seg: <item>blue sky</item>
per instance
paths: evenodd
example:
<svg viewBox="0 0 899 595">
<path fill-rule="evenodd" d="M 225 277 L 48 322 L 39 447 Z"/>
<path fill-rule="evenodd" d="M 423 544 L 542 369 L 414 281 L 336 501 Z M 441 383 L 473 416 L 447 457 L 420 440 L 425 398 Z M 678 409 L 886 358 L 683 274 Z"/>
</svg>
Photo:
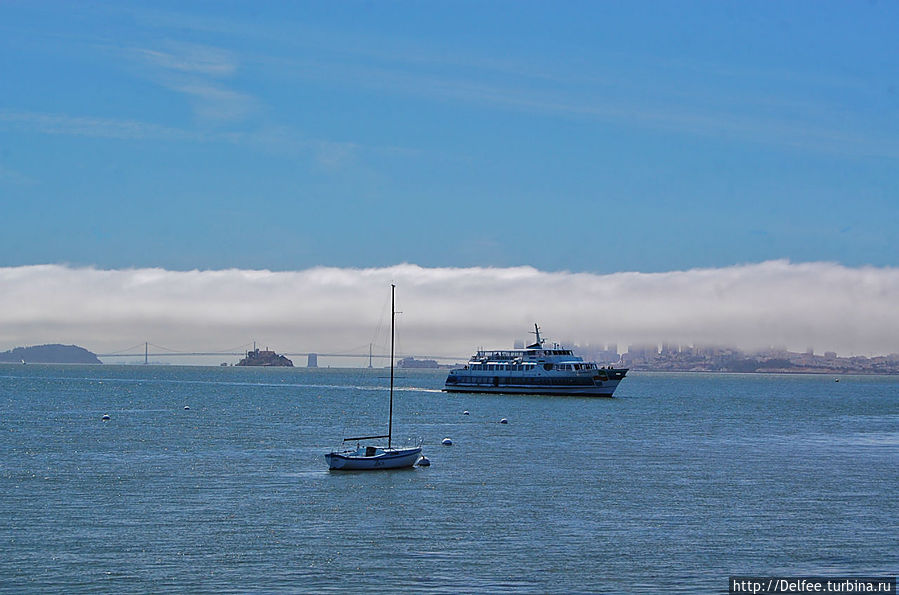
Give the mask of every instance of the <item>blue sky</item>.
<svg viewBox="0 0 899 595">
<path fill-rule="evenodd" d="M 454 2 L 240 3 L 6 2 L 0 8 L 0 267 L 53 263 L 110 268 L 302 270 L 313 266 L 384 267 L 408 261 L 425 267 L 520 266 L 605 274 L 623 271 L 658 272 L 786 259 L 796 262 L 831 261 L 850 267 L 898 265 L 899 242 L 899 4 L 888 2 Z"/>
</svg>

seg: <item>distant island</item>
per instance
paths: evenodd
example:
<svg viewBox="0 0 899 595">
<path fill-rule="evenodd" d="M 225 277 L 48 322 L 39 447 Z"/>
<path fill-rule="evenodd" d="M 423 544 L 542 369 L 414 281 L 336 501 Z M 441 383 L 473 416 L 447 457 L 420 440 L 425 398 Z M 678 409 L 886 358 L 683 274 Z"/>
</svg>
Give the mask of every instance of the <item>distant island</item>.
<svg viewBox="0 0 899 595">
<path fill-rule="evenodd" d="M 441 364 L 432 359 L 417 359 L 413 356 L 409 356 L 398 360 L 396 364 L 397 368 L 414 369 L 450 369 L 461 366 L 463 364 Z"/>
<path fill-rule="evenodd" d="M 428 359 L 422 360 L 416 360 L 413 356 L 401 358 L 397 364 L 397 368 L 419 368 L 436 369 L 440 367 L 437 361 Z"/>
<path fill-rule="evenodd" d="M 236 365 L 242 366 L 293 367 L 293 362 L 289 359 L 270 350 L 261 350 L 257 348 L 251 351 L 248 351 L 246 357 L 240 360 Z"/>
<path fill-rule="evenodd" d="M 50 363 L 73 364 L 102 364 L 95 354 L 84 348 L 74 345 L 48 344 L 39 346 L 25 347 L 17 347 L 11 350 L 0 353 L 0 363 Z"/>
</svg>

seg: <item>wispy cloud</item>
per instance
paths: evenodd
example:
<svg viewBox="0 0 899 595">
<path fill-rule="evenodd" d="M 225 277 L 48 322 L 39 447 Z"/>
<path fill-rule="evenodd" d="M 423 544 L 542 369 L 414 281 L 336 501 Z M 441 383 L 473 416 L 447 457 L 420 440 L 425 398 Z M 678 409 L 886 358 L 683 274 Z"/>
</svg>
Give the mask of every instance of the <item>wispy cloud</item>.
<svg viewBox="0 0 899 595">
<path fill-rule="evenodd" d="M 316 268 L 292 273 L 258 270 L 172 271 L 157 269 L 107 270 L 49 265 L 0 269 L 0 346 L 54 342 L 78 343 L 99 352 L 117 350 L 148 339 L 157 344 L 188 350 L 223 349 L 259 338 L 280 351 L 344 351 L 366 345 L 383 319 L 389 282 L 397 282 L 402 350 L 408 353 L 461 356 L 478 346 L 508 346 L 538 321 L 549 338 L 582 343 L 616 342 L 620 344 L 656 342 L 735 344 L 748 348 L 782 344 L 799 350 L 811 346 L 847 354 L 899 352 L 899 320 L 894 314 L 899 295 L 899 268 L 850 268 L 831 263 L 794 264 L 783 260 L 750 265 L 652 274 L 637 273 L 595 274 L 539 271 L 533 268 L 425 268 L 407 264 L 377 269 Z"/>
<path fill-rule="evenodd" d="M 168 87 L 189 96 L 193 105 L 195 113 L 203 119 L 225 121 L 239 121 L 256 111 L 258 103 L 255 99 L 248 95 L 236 92 L 215 84 L 211 84 L 203 81 L 184 81 L 182 82 L 172 82 Z"/>
<path fill-rule="evenodd" d="M 32 186 L 38 183 L 36 180 L 16 170 L 6 167 L 2 164 L 0 164 L 0 181 L 4 181 L 19 186 Z"/>
<path fill-rule="evenodd" d="M 141 121 L 124 119 L 77 116 L 55 113 L 46 113 L 0 109 L 0 122 L 45 134 L 128 140 L 143 140 L 147 139 L 164 140 L 193 141 L 203 140 L 208 137 L 203 134 Z"/>
<path fill-rule="evenodd" d="M 496 82 L 489 77 L 461 71 L 450 74 L 408 69 L 401 63 L 376 65 L 329 59 L 294 59 L 268 58 L 269 62 L 282 64 L 278 70 L 288 76 L 334 85 L 357 86 L 385 92 L 421 97 L 440 102 L 462 102 L 486 107 L 581 120 L 591 120 L 618 125 L 759 144 L 841 156 L 899 158 L 899 144 L 892 135 L 876 131 L 877 124 L 853 122 L 852 114 L 806 99 L 801 101 L 784 97 L 747 95 L 709 100 L 714 93 L 706 89 L 695 89 L 692 98 L 687 90 L 658 84 L 642 88 L 627 80 L 616 81 L 613 75 L 599 83 L 583 77 L 558 78 L 557 84 L 535 86 L 523 77 L 506 77 L 506 82 Z"/>
<path fill-rule="evenodd" d="M 305 137 L 294 131 L 281 127 L 268 127 L 244 132 L 199 130 L 175 128 L 137 120 L 79 116 L 57 113 L 45 113 L 0 109 L 0 122 L 20 129 L 43 134 L 119 140 L 150 141 L 170 141 L 204 143 L 225 143 L 244 146 L 259 150 L 308 155 L 325 169 L 333 170 L 352 159 L 357 152 L 364 150 L 388 154 L 407 155 L 413 152 L 394 147 L 371 147 L 352 142 L 339 142 Z M 24 183 L 28 181 L 12 171 L 0 169 L 0 176 Z M 216 109 L 210 105 L 207 109 Z"/>
<path fill-rule="evenodd" d="M 239 67 L 239 60 L 233 52 L 213 46 L 168 40 L 160 42 L 158 47 L 135 47 L 125 52 L 138 67 L 137 72 L 142 73 L 144 77 L 172 91 L 185 95 L 192 105 L 196 116 L 206 121 L 233 122 L 243 121 L 260 110 L 261 102 L 249 94 L 240 92 L 228 87 L 226 82 L 234 77 Z"/>
<path fill-rule="evenodd" d="M 844 99 L 828 99 L 836 89 L 852 94 L 860 104 L 869 105 L 871 86 L 852 74 L 826 75 L 791 69 L 786 65 L 766 68 L 735 67 L 719 62 L 643 56 L 611 50 L 599 55 L 581 56 L 573 66 L 562 58 L 517 55 L 501 58 L 415 40 L 315 29 L 298 22 L 236 23 L 225 18 L 156 13 L 142 13 L 158 25 L 183 27 L 186 18 L 193 28 L 234 38 L 253 39 L 258 50 L 245 56 L 254 66 L 269 65 L 272 73 L 332 85 L 352 86 L 446 102 L 463 102 L 487 107 L 666 131 L 844 156 L 899 158 L 899 144 L 890 132 L 892 121 L 871 121 L 869 115 L 853 113 Z M 272 52 L 272 44 L 282 49 Z M 300 57 L 282 58 L 286 54 Z"/>
<path fill-rule="evenodd" d="M 198 74 L 216 77 L 230 77 L 236 72 L 238 64 L 233 52 L 211 46 L 170 41 L 165 43 L 161 49 L 138 48 L 132 51 L 147 63 L 167 70 Z"/>
</svg>

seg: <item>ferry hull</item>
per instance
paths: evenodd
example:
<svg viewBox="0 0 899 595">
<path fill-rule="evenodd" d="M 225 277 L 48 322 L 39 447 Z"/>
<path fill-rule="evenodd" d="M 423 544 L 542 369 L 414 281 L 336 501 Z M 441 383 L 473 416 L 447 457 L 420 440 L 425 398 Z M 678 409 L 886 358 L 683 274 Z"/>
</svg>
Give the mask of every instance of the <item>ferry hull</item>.
<svg viewBox="0 0 899 595">
<path fill-rule="evenodd" d="M 607 382 L 604 386 L 584 387 L 580 386 L 576 387 L 510 386 L 500 386 L 458 383 L 453 385 L 445 385 L 443 391 L 448 392 L 477 393 L 518 394 L 533 394 L 559 396 L 563 395 L 574 396 L 612 397 L 618 383 Z"/>
</svg>

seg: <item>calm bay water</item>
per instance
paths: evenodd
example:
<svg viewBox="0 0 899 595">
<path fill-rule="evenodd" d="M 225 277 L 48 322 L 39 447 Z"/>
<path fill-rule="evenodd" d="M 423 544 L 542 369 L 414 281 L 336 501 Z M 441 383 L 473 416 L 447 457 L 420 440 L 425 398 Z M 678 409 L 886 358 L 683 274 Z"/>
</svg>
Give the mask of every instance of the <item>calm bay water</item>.
<svg viewBox="0 0 899 595">
<path fill-rule="evenodd" d="M 899 564 L 899 378 L 798 376 L 633 373 L 620 385 L 615 399 L 443 394 L 443 372 L 401 371 L 396 396 L 394 435 L 422 438 L 431 468 L 375 473 L 329 473 L 322 455 L 348 435 L 379 433 L 386 427 L 387 395 L 384 370 L 255 369 L 151 366 L 0 366 L 0 591 L 129 592 L 662 592 L 726 592 L 728 575 L 896 575 Z"/>
</svg>

